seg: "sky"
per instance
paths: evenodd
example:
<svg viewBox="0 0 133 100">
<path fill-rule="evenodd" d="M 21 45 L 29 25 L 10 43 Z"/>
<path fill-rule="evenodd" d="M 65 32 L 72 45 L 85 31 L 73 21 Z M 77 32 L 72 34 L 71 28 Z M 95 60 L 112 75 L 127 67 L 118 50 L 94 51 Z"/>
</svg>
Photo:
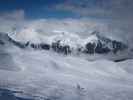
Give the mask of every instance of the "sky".
<svg viewBox="0 0 133 100">
<path fill-rule="evenodd" d="M 86 17 L 103 18 L 119 18 L 132 17 L 133 1 L 131 0 L 0 0 L 0 11 L 1 13 L 13 11 L 18 10 L 24 10 L 25 13 L 27 18 L 50 18 L 54 17 L 59 18 L 68 18 L 66 17 L 75 18 Z"/>
<path fill-rule="evenodd" d="M 17 28 L 21 34 L 21 30 L 23 33 L 26 26 L 26 31 L 30 32 L 31 30 L 37 32 L 43 32 L 47 33 L 56 30 L 68 31 L 73 32 L 81 33 L 80 35 L 85 36 L 90 33 L 89 32 L 97 30 L 107 36 L 120 38 L 127 41 L 128 42 L 132 43 L 133 37 L 133 19 L 132 21 L 133 15 L 133 0 L 0 0 L 0 31 L 3 32 L 12 32 L 12 30 Z"/>
</svg>

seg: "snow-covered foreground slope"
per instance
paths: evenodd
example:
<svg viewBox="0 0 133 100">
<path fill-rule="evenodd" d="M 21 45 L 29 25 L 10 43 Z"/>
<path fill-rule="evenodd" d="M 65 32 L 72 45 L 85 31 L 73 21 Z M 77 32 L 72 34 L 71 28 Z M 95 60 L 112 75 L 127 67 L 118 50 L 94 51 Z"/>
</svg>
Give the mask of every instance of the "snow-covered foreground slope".
<svg viewBox="0 0 133 100">
<path fill-rule="evenodd" d="M 88 61 L 88 60 L 78 57 L 58 55 L 59 54 L 49 51 L 24 50 L 14 47 L 6 47 L 0 49 L 0 88 L 8 89 L 17 97 L 27 98 L 31 98 L 34 100 L 133 100 L 133 70 L 132 66 L 133 64 L 133 60 L 129 60 L 121 62 L 118 62 L 118 63 L 106 60 Z"/>
</svg>

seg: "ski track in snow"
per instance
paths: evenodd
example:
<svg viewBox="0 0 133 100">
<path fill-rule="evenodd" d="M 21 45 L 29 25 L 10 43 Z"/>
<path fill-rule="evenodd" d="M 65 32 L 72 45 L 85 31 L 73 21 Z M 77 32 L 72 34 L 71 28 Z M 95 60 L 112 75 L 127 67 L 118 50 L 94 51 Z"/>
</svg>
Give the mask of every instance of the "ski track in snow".
<svg viewBox="0 0 133 100">
<path fill-rule="evenodd" d="M 112 61 L 107 60 L 103 60 L 89 61 L 85 59 L 78 57 L 70 56 L 66 56 L 60 55 L 51 51 L 47 51 L 23 50 L 14 47 L 7 50 L 1 50 L 0 57 L 0 87 L 8 89 L 12 91 L 18 91 L 13 94 L 19 97 L 29 98 L 33 98 L 35 100 L 133 100 L 133 70 L 132 66 L 133 64 L 133 60 L 129 60 L 117 63 Z"/>
</svg>

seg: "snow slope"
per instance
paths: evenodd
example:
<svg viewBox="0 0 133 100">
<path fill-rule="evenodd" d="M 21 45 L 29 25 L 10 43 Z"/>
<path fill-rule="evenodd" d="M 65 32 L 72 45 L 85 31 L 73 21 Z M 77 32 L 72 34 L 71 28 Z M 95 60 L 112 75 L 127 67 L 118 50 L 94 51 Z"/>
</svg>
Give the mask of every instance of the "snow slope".
<svg viewBox="0 0 133 100">
<path fill-rule="evenodd" d="M 133 60 L 129 60 L 121 62 L 116 63 L 108 60 L 103 60 L 89 61 L 85 59 L 79 57 L 69 56 L 57 55 L 59 54 L 49 51 L 45 51 L 25 50 L 18 48 L 14 47 L 10 47 L 10 49 L 8 48 L 3 48 L 0 53 L 0 88 L 8 89 L 8 90 L 12 91 L 13 95 L 15 95 L 15 97 L 30 98 L 33 100 L 132 100 L 133 98 L 133 70 L 132 66 L 133 64 Z M 6 55 L 3 54 L 8 54 Z"/>
</svg>

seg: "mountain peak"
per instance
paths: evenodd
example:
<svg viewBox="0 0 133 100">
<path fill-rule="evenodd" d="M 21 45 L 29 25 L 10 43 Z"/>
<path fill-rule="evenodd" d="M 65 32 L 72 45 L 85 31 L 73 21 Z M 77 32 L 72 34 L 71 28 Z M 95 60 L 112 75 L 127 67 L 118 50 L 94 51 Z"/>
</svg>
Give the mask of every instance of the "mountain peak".
<svg viewBox="0 0 133 100">
<path fill-rule="evenodd" d="M 95 31 L 92 32 L 91 35 L 96 35 L 97 37 L 100 33 L 100 32 L 95 30 Z"/>
</svg>

